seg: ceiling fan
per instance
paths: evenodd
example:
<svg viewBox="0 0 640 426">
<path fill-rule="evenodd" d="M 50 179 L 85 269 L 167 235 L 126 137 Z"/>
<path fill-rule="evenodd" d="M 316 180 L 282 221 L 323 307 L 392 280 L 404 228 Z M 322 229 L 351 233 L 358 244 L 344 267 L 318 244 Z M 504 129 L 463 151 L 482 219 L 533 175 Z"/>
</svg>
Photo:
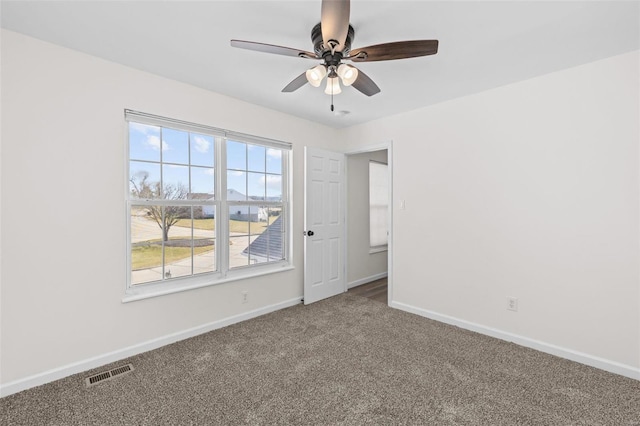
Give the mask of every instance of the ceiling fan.
<svg viewBox="0 0 640 426">
<path fill-rule="evenodd" d="M 323 61 L 322 63 L 304 72 L 283 88 L 281 92 L 293 92 L 307 83 L 319 88 L 323 79 L 327 77 L 326 93 L 333 96 L 341 93 L 340 80 L 344 86 L 352 86 L 369 97 L 380 92 L 380 88 L 364 72 L 342 61 L 368 62 L 392 60 L 424 56 L 436 54 L 438 49 L 438 40 L 416 40 L 385 43 L 351 50 L 351 46 L 355 32 L 349 22 L 350 16 L 350 0 L 322 0 L 321 15 L 321 22 L 315 25 L 310 33 L 314 48 L 314 52 L 256 42 L 231 39 L 231 46 L 250 50 Z"/>
</svg>

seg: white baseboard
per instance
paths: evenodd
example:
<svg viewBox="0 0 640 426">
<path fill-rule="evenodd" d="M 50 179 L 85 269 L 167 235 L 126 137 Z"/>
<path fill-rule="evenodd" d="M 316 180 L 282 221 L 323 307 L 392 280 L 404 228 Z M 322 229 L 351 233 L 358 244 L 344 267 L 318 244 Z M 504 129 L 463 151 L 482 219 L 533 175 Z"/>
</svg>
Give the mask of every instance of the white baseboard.
<svg viewBox="0 0 640 426">
<path fill-rule="evenodd" d="M 159 348 L 166 345 L 253 318 L 301 303 L 302 298 L 295 298 L 283 302 L 271 305 L 192 328 L 157 338 L 118 350 L 73 363 L 37 374 L 0 385 L 0 397 L 4 397 L 24 390 L 48 383 L 68 376 L 86 371 L 142 353 Z"/>
<path fill-rule="evenodd" d="M 434 320 L 507 341 L 526 347 L 573 361 L 594 367 L 599 369 L 630 378 L 640 380 L 640 368 L 638 368 L 558 346 L 478 324 L 409 305 L 400 302 L 392 301 L 389 306 L 401 310 Z"/>
<path fill-rule="evenodd" d="M 348 283 L 347 285 L 348 289 L 371 282 L 384 278 L 388 276 L 388 272 L 384 272 L 382 273 L 376 274 L 371 276 L 359 279 Z"/>
</svg>

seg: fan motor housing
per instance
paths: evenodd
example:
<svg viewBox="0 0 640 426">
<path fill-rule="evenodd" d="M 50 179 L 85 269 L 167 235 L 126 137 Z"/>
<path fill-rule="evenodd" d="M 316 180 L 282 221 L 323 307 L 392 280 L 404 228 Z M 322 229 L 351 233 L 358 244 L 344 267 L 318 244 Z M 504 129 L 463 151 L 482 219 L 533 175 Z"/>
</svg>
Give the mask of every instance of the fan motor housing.
<svg viewBox="0 0 640 426">
<path fill-rule="evenodd" d="M 311 36 L 312 42 L 314 46 L 314 51 L 318 57 L 324 57 L 327 52 L 331 52 L 331 48 L 325 48 L 322 36 L 321 23 L 316 24 L 311 31 Z M 352 26 L 349 25 L 347 36 L 344 44 L 344 48 L 341 53 L 343 57 L 348 56 L 354 38 L 355 32 Z"/>
</svg>

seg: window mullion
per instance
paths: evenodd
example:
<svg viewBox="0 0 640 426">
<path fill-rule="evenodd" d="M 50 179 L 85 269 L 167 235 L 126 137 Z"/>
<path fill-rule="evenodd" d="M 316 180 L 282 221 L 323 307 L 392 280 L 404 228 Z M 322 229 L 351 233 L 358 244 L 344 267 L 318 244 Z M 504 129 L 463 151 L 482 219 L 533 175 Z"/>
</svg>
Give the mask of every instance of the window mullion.
<svg viewBox="0 0 640 426">
<path fill-rule="evenodd" d="M 194 275 L 195 269 L 195 255 L 194 224 L 194 206 L 192 205 L 190 206 L 191 228 L 191 275 Z"/>
<path fill-rule="evenodd" d="M 285 232 L 281 239 L 282 240 L 283 248 L 282 256 L 286 259 L 291 259 L 290 247 L 291 243 L 291 233 L 292 225 L 290 222 L 292 215 L 288 214 L 290 207 L 290 200 L 292 187 L 289 175 L 290 169 L 291 155 L 289 151 L 282 152 L 281 161 L 281 170 L 282 192 L 281 197 L 282 205 L 281 209 L 282 221 L 282 227 L 281 232 Z"/>
<path fill-rule="evenodd" d="M 154 205 L 171 206 L 175 205 L 188 206 L 195 205 L 193 206 L 206 205 L 213 205 L 216 203 L 211 201 L 205 200 L 178 200 L 156 199 L 130 199 L 131 203 L 134 205 L 144 206 L 149 205 Z"/>
<path fill-rule="evenodd" d="M 245 144 L 245 162 L 244 171 L 246 179 L 245 180 L 245 188 L 244 193 L 247 201 L 248 199 L 249 201 L 249 170 L 248 166 L 249 156 L 248 144 Z"/>
<path fill-rule="evenodd" d="M 159 127 L 159 134 L 160 142 L 159 140 L 160 160 L 159 166 L 160 170 L 160 195 L 164 200 L 164 178 L 163 174 L 164 170 L 163 159 L 163 127 Z M 163 276 L 164 278 L 164 273 Z"/>
<path fill-rule="evenodd" d="M 188 179 L 187 198 L 189 198 L 189 194 L 193 193 L 192 192 L 192 172 L 191 147 L 191 139 L 192 135 L 189 131 L 187 141 L 188 147 L 187 151 L 188 155 Z"/>
<path fill-rule="evenodd" d="M 165 272 L 166 254 L 164 236 L 165 216 L 165 211 L 166 207 L 162 207 L 161 210 L 161 221 L 162 225 L 161 232 L 161 243 L 162 251 L 161 253 L 162 257 L 161 280 L 162 281 L 166 280 L 165 279 Z"/>
<path fill-rule="evenodd" d="M 192 204 L 190 205 L 191 239 L 191 276 L 193 276 L 195 271 L 195 244 L 194 225 L 195 227 L 194 218 L 194 205 Z M 188 131 L 187 136 L 188 177 L 187 200 L 192 201 L 188 199 L 192 193 L 192 172 L 191 147 L 191 143 L 192 133 Z M 162 148 L 162 142 L 161 145 Z"/>
<path fill-rule="evenodd" d="M 227 185 L 226 138 L 216 138 L 219 142 L 216 146 L 216 151 L 217 157 L 216 161 L 217 169 L 216 173 L 217 177 L 216 190 L 218 195 L 216 199 L 218 207 L 216 222 L 218 224 L 216 231 L 219 237 L 219 242 L 218 246 L 220 249 L 218 253 L 219 257 L 220 272 L 225 277 L 229 269 L 229 238 L 228 215 L 227 192 Z"/>
</svg>

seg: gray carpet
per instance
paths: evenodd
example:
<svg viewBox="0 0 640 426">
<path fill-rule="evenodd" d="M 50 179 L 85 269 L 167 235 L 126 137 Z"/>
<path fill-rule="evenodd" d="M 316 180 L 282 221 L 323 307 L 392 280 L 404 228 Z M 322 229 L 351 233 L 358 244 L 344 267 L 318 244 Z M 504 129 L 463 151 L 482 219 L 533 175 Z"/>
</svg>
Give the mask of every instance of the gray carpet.
<svg viewBox="0 0 640 426">
<path fill-rule="evenodd" d="M 306 307 L 300 305 L 142 354 L 114 364 L 10 396 L 1 400 L 0 425 L 128 425 L 325 424 L 506 425 L 640 425 L 640 382 L 605 372 L 505 342 L 389 308 L 383 304 L 353 295 L 344 294 Z M 135 371 L 86 389 L 83 379 L 87 376 L 128 362 L 132 363 Z"/>
</svg>

